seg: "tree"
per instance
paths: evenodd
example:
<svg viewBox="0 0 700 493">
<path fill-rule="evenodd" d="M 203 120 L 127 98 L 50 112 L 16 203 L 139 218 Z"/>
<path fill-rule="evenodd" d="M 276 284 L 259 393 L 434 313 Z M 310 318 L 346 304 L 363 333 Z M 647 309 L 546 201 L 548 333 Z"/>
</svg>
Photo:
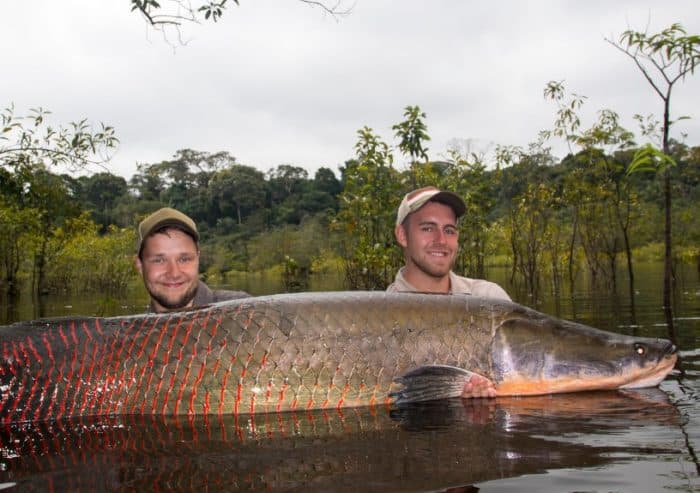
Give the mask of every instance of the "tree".
<svg viewBox="0 0 700 493">
<path fill-rule="evenodd" d="M 304 168 L 287 164 L 282 164 L 268 171 L 268 182 L 270 187 L 271 201 L 271 205 L 275 205 L 280 204 L 290 197 L 301 194 L 308 179 L 308 173 Z"/>
<path fill-rule="evenodd" d="M 102 172 L 91 175 L 79 177 L 77 181 L 79 183 L 80 193 L 74 199 L 82 201 L 84 210 L 89 210 L 94 221 L 101 226 L 101 232 L 105 232 L 110 224 L 119 224 L 115 210 L 117 206 L 124 197 L 128 195 L 128 189 L 126 181 L 123 177 L 114 175 L 107 172 Z M 121 224 L 122 227 L 128 224 Z"/>
<path fill-rule="evenodd" d="M 693 74 L 700 60 L 700 35 L 687 35 L 685 30 L 679 23 L 675 23 L 658 33 L 652 34 L 630 30 L 625 31 L 617 42 L 605 39 L 612 45 L 631 59 L 663 102 L 663 118 L 661 132 L 661 154 L 650 146 L 644 146 L 628 169 L 632 172 L 653 167 L 662 175 L 664 195 L 665 224 L 664 235 L 664 281 L 663 300 L 667 321 L 671 324 L 671 299 L 673 274 L 672 270 L 671 181 L 669 166 L 674 162 L 670 159 L 669 139 L 671 127 L 677 121 L 672 121 L 670 115 L 670 107 L 672 91 L 676 83 L 684 80 L 688 74 Z"/>
<path fill-rule="evenodd" d="M 22 208 L 13 202 L 6 203 L 0 196 L 0 229 L 3 233 L 0 237 L 0 285 L 3 291 L 11 295 L 16 295 L 19 291 L 20 284 L 19 275 L 21 265 L 26 256 L 34 251 L 37 234 L 39 228 L 38 211 L 28 208 Z"/>
<path fill-rule="evenodd" d="M 50 290 L 77 293 L 90 293 L 93 297 L 105 296 L 109 297 L 124 296 L 127 285 L 136 278 L 133 266 L 133 249 L 136 243 L 136 230 L 132 227 L 120 229 L 114 226 L 109 226 L 106 233 L 100 233 L 100 226 L 92 221 L 86 211 L 80 215 L 67 221 L 56 231 L 48 249 L 52 254 L 52 261 L 47 268 L 47 285 Z"/>
<path fill-rule="evenodd" d="M 208 190 L 209 182 L 215 173 L 236 164 L 236 159 L 227 152 L 221 151 L 213 154 L 189 149 L 182 149 L 177 151 L 171 159 L 153 164 L 139 164 L 130 182 L 130 186 L 140 203 L 149 206 L 144 210 L 140 209 L 136 212 L 142 213 L 164 205 L 176 208 L 186 213 L 199 224 L 215 224 L 218 217 L 217 208 L 212 206 L 211 197 Z"/>
<path fill-rule="evenodd" d="M 613 155 L 634 146 L 633 134 L 620 125 L 618 113 L 608 109 L 599 110 L 597 120 L 591 127 L 582 129 L 578 112 L 586 98 L 573 92 L 568 102 L 564 100 L 565 92 L 562 82 L 550 81 L 545 87 L 544 96 L 557 104 L 557 116 L 553 130 L 541 132 L 541 137 L 547 138 L 553 135 L 563 137 L 571 144 L 580 148 L 581 152 L 570 162 L 584 165 L 573 169 L 569 177 L 565 178 L 566 187 L 564 192 L 570 200 L 574 218 L 572 235 L 580 234 L 593 280 L 602 271 L 615 291 L 617 285 L 616 266 L 618 237 L 621 233 L 627 261 L 630 300 L 634 314 L 634 277 L 630 231 L 634 210 L 635 196 L 623 171 L 624 166 L 615 159 Z M 607 266 L 598 261 L 601 254 L 608 259 Z M 569 271 L 572 272 L 573 255 L 569 255 Z M 576 240 L 572 237 L 571 245 Z"/>
<path fill-rule="evenodd" d="M 540 299 L 541 273 L 543 269 L 543 259 L 546 247 L 551 241 L 550 236 L 551 224 L 557 204 L 557 199 L 551 186 L 546 183 L 529 183 L 525 192 L 514 201 L 507 220 L 508 226 L 509 241 L 515 261 L 514 267 L 524 279 L 527 291 L 533 303 L 537 303 Z"/>
<path fill-rule="evenodd" d="M 131 11 L 135 11 L 141 14 L 148 24 L 159 30 L 173 28 L 179 38 L 180 28 L 183 24 L 199 23 L 203 21 L 212 21 L 216 22 L 221 19 L 227 7 L 227 0 L 201 0 L 197 1 L 185 0 L 170 0 L 166 3 L 161 0 L 131 0 Z M 334 17 L 341 17 L 349 14 L 353 7 L 344 7 L 345 0 L 332 0 L 328 1 L 316 0 L 297 0 L 303 3 L 319 9 Z M 232 0 L 236 5 L 240 5 L 239 0 Z"/>
<path fill-rule="evenodd" d="M 69 193 L 70 187 L 67 181 L 50 172 L 51 167 L 64 167 L 71 171 L 83 170 L 91 165 L 104 165 L 111 157 L 111 152 L 119 142 L 112 127 L 101 124 L 98 130 L 94 131 L 85 119 L 65 126 L 54 127 L 48 124 L 47 118 L 50 112 L 41 108 L 31 109 L 27 117 L 16 116 L 12 105 L 0 112 L 0 168 L 5 182 L 0 190 L 8 201 L 23 209 L 32 209 L 39 218 L 38 246 L 35 251 L 34 264 L 34 287 L 40 291 L 44 289 L 45 268 L 49 254 L 47 246 L 57 228 L 67 219 L 76 215 L 77 211 Z"/>
<path fill-rule="evenodd" d="M 394 225 L 395 211 L 400 199 L 398 173 L 392 166 L 393 156 L 388 145 L 367 126 L 358 131 L 358 141 L 355 146 L 356 160 L 347 162 L 343 174 L 345 186 L 340 196 L 340 208 L 335 222 L 336 226 L 346 238 L 344 257 L 346 264 L 346 278 L 349 289 L 384 289 L 390 283 L 399 260 L 398 249 L 394 243 Z"/>
<path fill-rule="evenodd" d="M 458 149 L 454 148 L 449 151 L 450 158 L 436 184 L 438 188 L 455 191 L 463 197 L 467 208 L 466 212 L 459 222 L 460 236 L 460 247 L 456 263 L 456 269 L 468 276 L 482 278 L 486 276 L 485 261 L 489 229 L 488 216 L 492 211 L 495 201 L 492 193 L 493 185 L 493 175 L 488 173 L 482 157 L 473 152 L 470 156 L 463 155 Z"/>
<path fill-rule="evenodd" d="M 316 172 L 314 176 L 314 188 L 318 191 L 326 193 L 332 197 L 336 197 L 342 190 L 342 185 L 332 170 L 321 166 Z"/>
<path fill-rule="evenodd" d="M 267 188 L 263 173 L 253 167 L 236 164 L 226 169 L 219 171 L 212 176 L 209 186 L 211 197 L 222 215 L 234 218 L 239 227 L 245 218 L 264 204 Z"/>
<path fill-rule="evenodd" d="M 411 188 L 418 188 L 419 177 L 415 176 L 421 172 L 416 169 L 420 158 L 424 163 L 428 163 L 428 148 L 424 146 L 424 142 L 430 140 L 425 122 L 426 114 L 417 106 L 406 106 L 404 113 L 404 120 L 391 128 L 395 131 L 395 137 L 400 141 L 398 145 L 399 150 L 405 155 L 410 156 L 411 182 Z"/>
<path fill-rule="evenodd" d="M 113 127 L 100 123 L 98 130 L 94 131 L 86 119 L 76 122 L 72 122 L 67 126 L 54 127 L 48 124 L 47 117 L 52 113 L 40 107 L 30 109 L 26 116 L 16 116 L 13 104 L 0 112 L 0 166 L 17 170 L 41 164 L 48 166 L 64 166 L 71 171 L 81 170 L 90 165 L 103 165 L 111 159 L 111 151 L 119 144 Z"/>
</svg>

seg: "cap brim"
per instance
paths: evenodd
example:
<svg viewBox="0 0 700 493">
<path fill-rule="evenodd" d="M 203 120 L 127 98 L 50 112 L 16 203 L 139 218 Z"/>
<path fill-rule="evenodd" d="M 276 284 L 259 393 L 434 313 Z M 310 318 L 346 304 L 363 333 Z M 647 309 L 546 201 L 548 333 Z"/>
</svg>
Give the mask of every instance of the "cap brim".
<svg viewBox="0 0 700 493">
<path fill-rule="evenodd" d="M 157 223 L 151 228 L 146 236 L 152 232 L 157 231 L 165 227 L 176 227 L 182 229 L 190 234 L 198 241 L 199 239 L 199 235 L 197 231 L 193 230 L 190 226 L 183 222 L 176 219 L 166 219 Z"/>
<path fill-rule="evenodd" d="M 461 217 L 466 211 L 466 205 L 460 196 L 454 193 L 446 191 L 441 191 L 429 198 L 428 201 L 440 202 L 451 207 L 455 213 L 457 218 Z"/>
</svg>

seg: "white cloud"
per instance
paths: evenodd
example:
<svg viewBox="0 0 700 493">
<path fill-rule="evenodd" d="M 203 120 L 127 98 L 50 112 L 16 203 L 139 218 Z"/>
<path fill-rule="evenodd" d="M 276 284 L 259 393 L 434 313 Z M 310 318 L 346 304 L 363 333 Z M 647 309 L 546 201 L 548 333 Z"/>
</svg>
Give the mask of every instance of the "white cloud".
<svg viewBox="0 0 700 493">
<path fill-rule="evenodd" d="M 220 23 L 186 27 L 187 44 L 174 49 L 128 8 L 128 2 L 87 2 L 76 0 L 29 0 L 5 3 L 0 10 L 0 42 L 4 48 L 0 107 L 14 102 L 18 112 L 39 105 L 54 111 L 54 124 L 85 118 L 114 125 L 122 142 L 111 171 L 129 178 L 138 162 L 156 162 L 170 158 L 178 149 L 187 148 L 210 152 L 228 151 L 242 162 L 265 171 L 285 162 L 305 167 L 312 173 L 320 166 L 336 167 L 352 157 L 357 130 L 366 125 L 391 142 L 391 125 L 400 121 L 406 105 L 419 105 L 427 114 L 431 157 L 441 157 L 452 139 L 472 139 L 486 147 L 490 142 L 525 146 L 554 120 L 554 106 L 541 97 L 548 80 L 565 80 L 567 89 L 588 96 L 584 114 L 591 119 L 601 107 L 618 111 L 627 127 L 635 131 L 632 114 L 660 114 L 661 102 L 628 59 L 603 40 L 629 28 L 658 30 L 678 21 L 691 33 L 700 33 L 700 12 L 696 0 L 588 2 L 509 1 L 491 2 L 358 0 L 351 15 L 338 20 L 294 0 L 243 1 L 239 7 L 231 5 Z M 694 75 L 678 86 L 673 93 L 673 113 L 693 116 L 678 129 L 689 133 L 688 144 L 700 144 L 700 115 L 696 110 L 700 75 Z"/>
</svg>

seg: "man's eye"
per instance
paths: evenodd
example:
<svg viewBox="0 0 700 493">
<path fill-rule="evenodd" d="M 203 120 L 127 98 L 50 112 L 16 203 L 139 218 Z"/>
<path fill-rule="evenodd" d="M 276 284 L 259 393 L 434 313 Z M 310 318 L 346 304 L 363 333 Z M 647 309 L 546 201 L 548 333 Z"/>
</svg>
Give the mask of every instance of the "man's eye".
<svg viewBox="0 0 700 493">
<path fill-rule="evenodd" d="M 445 234 L 450 235 L 455 235 L 457 234 L 457 230 L 452 228 L 449 228 L 445 229 Z"/>
</svg>

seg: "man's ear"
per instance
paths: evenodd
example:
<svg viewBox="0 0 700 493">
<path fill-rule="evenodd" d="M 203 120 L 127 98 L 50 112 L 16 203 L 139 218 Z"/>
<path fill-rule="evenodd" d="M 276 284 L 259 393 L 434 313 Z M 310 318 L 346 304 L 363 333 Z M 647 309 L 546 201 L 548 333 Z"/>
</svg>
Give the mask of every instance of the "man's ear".
<svg viewBox="0 0 700 493">
<path fill-rule="evenodd" d="M 403 225 L 401 224 L 400 224 L 395 227 L 395 236 L 397 241 L 400 246 L 406 248 L 407 246 L 407 236 L 406 231 Z"/>
<path fill-rule="evenodd" d="M 135 256 L 134 257 L 134 264 L 139 274 L 143 275 L 142 262 L 138 255 L 137 255 Z"/>
</svg>

